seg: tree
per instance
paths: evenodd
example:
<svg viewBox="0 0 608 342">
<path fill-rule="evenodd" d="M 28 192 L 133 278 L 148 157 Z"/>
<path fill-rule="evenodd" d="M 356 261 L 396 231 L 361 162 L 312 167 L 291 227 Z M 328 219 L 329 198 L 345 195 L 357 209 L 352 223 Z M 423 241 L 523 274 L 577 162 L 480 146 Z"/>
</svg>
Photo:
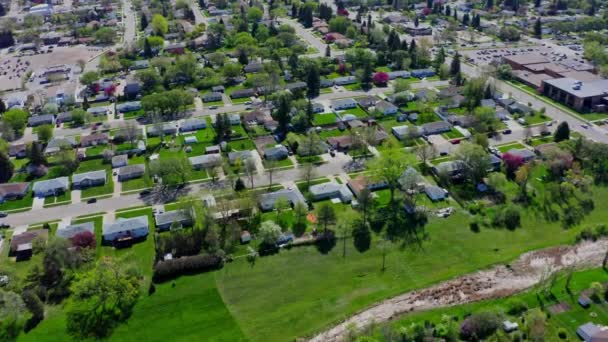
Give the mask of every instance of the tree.
<svg viewBox="0 0 608 342">
<path fill-rule="evenodd" d="M 527 183 L 529 179 L 530 174 L 530 170 L 529 165 L 525 164 L 520 167 L 519 167 L 515 173 L 515 180 L 517 184 L 518 184 L 520 188 L 520 192 L 519 199 L 525 202 L 528 198 L 527 187 Z"/>
<path fill-rule="evenodd" d="M 336 221 L 336 214 L 333 207 L 327 204 L 322 204 L 319 208 L 317 212 L 317 217 L 318 221 L 323 227 L 325 233 L 327 233 L 328 229 L 327 228 L 328 226 L 334 224 Z"/>
<path fill-rule="evenodd" d="M 103 27 L 96 31 L 94 36 L 97 42 L 106 45 L 112 44 L 116 38 L 116 33 L 113 28 L 107 27 Z"/>
<path fill-rule="evenodd" d="M 302 202 L 297 202 L 294 206 L 293 211 L 294 217 L 294 221 L 292 229 L 296 236 L 301 236 L 305 232 L 307 223 L 306 222 L 306 218 L 308 213 L 308 209 L 306 204 Z"/>
<path fill-rule="evenodd" d="M 421 161 L 423 165 L 427 165 L 426 164 L 429 160 L 434 159 L 437 155 L 437 151 L 436 147 L 432 144 L 429 144 L 425 143 L 421 145 L 420 145 L 415 148 L 415 152 L 417 156 Z"/>
<path fill-rule="evenodd" d="M 20 136 L 25 128 L 27 124 L 28 117 L 28 113 L 26 111 L 16 108 L 12 108 L 4 113 L 2 116 L 2 122 L 12 129 L 16 136 Z"/>
<path fill-rule="evenodd" d="M 470 111 L 479 106 L 483 98 L 486 79 L 484 78 L 475 78 L 467 81 L 464 87 L 463 94 L 465 98 L 465 104 L 467 108 Z"/>
<path fill-rule="evenodd" d="M 487 0 L 486 5 L 486 9 L 492 9 L 494 6 L 494 0 Z"/>
<path fill-rule="evenodd" d="M 282 231 L 280 226 L 274 222 L 270 220 L 262 222 L 260 226 L 258 233 L 258 235 L 264 245 L 274 245 L 278 239 Z"/>
<path fill-rule="evenodd" d="M 30 158 L 30 163 L 34 165 L 47 165 L 47 161 L 42 151 L 41 145 L 37 142 L 32 142 L 32 143 L 29 148 L 28 155 L 29 160 Z"/>
<path fill-rule="evenodd" d="M 319 68 L 317 63 L 308 63 L 306 67 L 306 74 L 307 92 L 307 96 L 310 98 L 318 96 L 320 87 L 320 75 Z"/>
<path fill-rule="evenodd" d="M 78 339 L 84 339 L 92 337 L 101 338 L 109 335 L 114 327 L 120 322 L 126 321 L 131 314 L 139 295 L 140 284 L 138 279 L 139 275 L 135 268 L 126 266 L 126 263 L 118 262 L 108 258 L 104 258 L 97 262 L 94 268 L 80 275 L 72 287 L 72 294 L 66 306 L 67 324 L 68 333 Z"/>
<path fill-rule="evenodd" d="M 99 80 L 99 74 L 95 71 L 89 71 L 84 73 L 83 73 L 80 78 L 80 83 L 89 88 Z"/>
<path fill-rule="evenodd" d="M 71 114 L 72 120 L 73 125 L 78 126 L 84 125 L 85 121 L 86 111 L 80 108 L 75 108 L 77 109 L 72 110 Z"/>
<path fill-rule="evenodd" d="M 343 242 L 343 258 L 347 257 L 346 256 L 346 242 L 348 237 L 352 235 L 352 230 L 353 230 L 350 223 L 348 222 L 344 222 L 338 226 L 338 230 L 341 234 L 341 238 Z"/>
<path fill-rule="evenodd" d="M 24 303 L 31 315 L 30 319 L 26 322 L 25 331 L 28 331 L 35 327 L 38 323 L 44 319 L 44 306 L 42 302 L 38 296 L 34 291 L 28 289 L 23 291 L 21 297 Z M 1 332 L 0 336 L 2 336 Z"/>
<path fill-rule="evenodd" d="M 567 122 L 563 121 L 558 126 L 555 132 L 554 133 L 554 140 L 555 142 L 559 142 L 570 139 L 570 131 L 569 126 Z"/>
<path fill-rule="evenodd" d="M 389 76 L 388 73 L 384 72 L 378 72 L 374 74 L 373 79 L 373 83 L 378 86 L 386 86 L 389 80 Z"/>
<path fill-rule="evenodd" d="M 2 323 L 0 326 L 0 339 L 7 341 L 15 340 L 21 332 L 27 316 L 27 308 L 21 297 L 17 294 L 11 291 L 7 291 L 3 289 L 0 289 L 0 308 L 0 320 Z"/>
<path fill-rule="evenodd" d="M 455 159 L 463 162 L 464 172 L 467 177 L 473 185 L 478 184 L 487 173 L 491 166 L 489 154 L 480 145 L 465 142 L 459 147 L 455 154 Z"/>
<path fill-rule="evenodd" d="M 352 234 L 354 247 L 361 253 L 366 251 L 370 248 L 371 242 L 371 232 L 367 223 L 363 220 L 356 219 L 353 223 L 353 227 Z"/>
<path fill-rule="evenodd" d="M 331 57 L 331 48 L 329 44 L 326 45 L 325 53 L 325 57 Z"/>
<path fill-rule="evenodd" d="M 1 114 L 5 113 L 7 109 L 6 106 L 5 102 L 2 100 L 0 100 L 0 114 Z"/>
<path fill-rule="evenodd" d="M 51 125 L 42 125 L 38 127 L 37 135 L 39 140 L 40 141 L 44 143 L 47 143 L 52 139 L 53 135 L 53 126 Z"/>
<path fill-rule="evenodd" d="M 153 54 L 149 39 L 145 37 L 144 42 L 144 48 L 143 52 L 145 57 L 150 58 L 154 55 Z"/>
<path fill-rule="evenodd" d="M 4 152 L 0 152 L 0 183 L 6 183 L 12 178 L 14 170 L 14 166 L 7 154 Z"/>
<path fill-rule="evenodd" d="M 148 19 L 146 14 L 144 13 L 143 12 L 141 17 L 140 24 L 140 31 L 144 31 L 147 28 L 148 24 Z"/>
<path fill-rule="evenodd" d="M 542 38 L 542 23 L 540 17 L 538 17 L 534 25 L 534 36 L 539 39 Z"/>
<path fill-rule="evenodd" d="M 390 192 L 390 204 L 394 203 L 395 192 L 399 185 L 399 179 L 404 171 L 411 162 L 411 156 L 405 154 L 399 147 L 390 145 L 386 150 L 385 153 L 380 155 L 371 163 L 370 168 L 372 177 L 377 181 L 384 182 L 387 184 Z"/>
<path fill-rule="evenodd" d="M 168 28 L 169 28 L 167 19 L 163 16 L 159 14 L 155 14 L 152 19 L 151 23 L 153 30 L 153 32 L 157 35 L 162 37 L 163 36 L 168 32 Z"/>
<path fill-rule="evenodd" d="M 310 188 L 310 183 L 313 178 L 314 178 L 316 173 L 316 169 L 313 163 L 305 163 L 301 166 L 301 170 L 300 173 L 301 177 L 306 183 L 306 189 Z"/>
<path fill-rule="evenodd" d="M 176 156 L 174 157 L 162 158 L 150 162 L 150 173 L 161 178 L 163 186 L 173 186 L 186 184 L 191 174 L 192 167 L 187 157 L 183 156 Z"/>
<path fill-rule="evenodd" d="M 393 81 L 393 88 L 395 93 L 400 93 L 405 91 L 409 91 L 411 88 L 411 82 L 405 79 L 395 79 L 397 80 Z"/>
</svg>

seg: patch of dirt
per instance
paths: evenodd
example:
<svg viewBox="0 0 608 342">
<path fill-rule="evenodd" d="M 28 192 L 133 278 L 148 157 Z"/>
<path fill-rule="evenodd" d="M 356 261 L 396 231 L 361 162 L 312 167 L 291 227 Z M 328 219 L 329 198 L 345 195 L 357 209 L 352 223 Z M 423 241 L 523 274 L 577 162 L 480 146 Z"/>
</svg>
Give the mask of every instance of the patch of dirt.
<svg viewBox="0 0 608 342">
<path fill-rule="evenodd" d="M 566 312 L 570 310 L 571 308 L 569 304 L 562 302 L 563 303 L 556 304 L 549 307 L 548 310 L 553 314 L 558 314 Z"/>
<path fill-rule="evenodd" d="M 350 326 L 362 328 L 372 323 L 380 323 L 388 321 L 408 312 L 425 310 L 468 303 L 483 300 L 505 297 L 532 287 L 548 276 L 567 267 L 583 268 L 594 266 L 600 266 L 608 246 L 608 240 L 600 240 L 595 242 L 585 242 L 572 246 L 558 246 L 523 254 L 516 260 L 508 266 L 498 265 L 491 268 L 443 282 L 428 288 L 412 291 L 387 300 L 358 313 L 334 327 L 310 339 L 311 342 L 336 342 L 341 340 Z"/>
</svg>

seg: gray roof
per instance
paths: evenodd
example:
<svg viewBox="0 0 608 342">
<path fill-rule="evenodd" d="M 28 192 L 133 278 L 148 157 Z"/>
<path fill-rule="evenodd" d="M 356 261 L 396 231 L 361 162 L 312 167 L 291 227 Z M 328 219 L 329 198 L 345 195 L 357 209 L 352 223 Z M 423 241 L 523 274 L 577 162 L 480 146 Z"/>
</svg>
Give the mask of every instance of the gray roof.
<svg viewBox="0 0 608 342">
<path fill-rule="evenodd" d="M 114 223 L 108 224 L 103 224 L 102 234 L 105 235 L 114 233 L 118 232 L 129 231 L 141 228 L 149 228 L 148 216 L 144 215 L 139 217 L 129 218 L 121 218 L 117 219 Z"/>
<path fill-rule="evenodd" d="M 142 108 L 141 103 L 140 101 L 131 101 L 133 102 L 128 102 L 117 105 L 116 107 L 119 112 L 132 111 L 138 110 Z"/>
<path fill-rule="evenodd" d="M 393 134 L 398 137 L 402 137 L 404 136 L 408 133 L 409 127 L 406 125 L 402 125 L 404 126 L 395 126 L 391 129 Z"/>
<path fill-rule="evenodd" d="M 270 210 L 274 208 L 275 203 L 278 199 L 283 198 L 289 202 L 294 205 L 299 202 L 306 203 L 305 199 L 301 192 L 296 188 L 292 189 L 284 189 L 269 193 L 262 194 L 259 201 L 262 209 L 266 210 Z"/>
<path fill-rule="evenodd" d="M 118 170 L 118 175 L 127 175 L 135 173 L 145 172 L 145 164 L 136 164 L 134 165 L 129 165 L 121 167 Z"/>
<path fill-rule="evenodd" d="M 184 223 L 191 220 L 189 215 L 183 210 L 172 210 L 174 211 L 169 211 L 155 215 L 155 221 L 157 226 L 165 225 L 168 224 L 172 224 L 173 222 Z"/>
<path fill-rule="evenodd" d="M 98 114 L 107 113 L 108 109 L 106 106 L 98 106 L 96 107 L 91 107 L 87 109 L 87 112 L 93 114 Z"/>
<path fill-rule="evenodd" d="M 604 96 L 608 95 L 608 79 L 601 79 L 593 81 L 582 82 L 575 79 L 565 77 L 567 78 L 560 78 L 545 80 L 544 82 L 572 95 L 582 98 L 589 97 L 600 96 Z M 580 89 L 575 89 L 574 85 L 576 81 L 581 83 Z"/>
<path fill-rule="evenodd" d="M 237 159 L 241 159 L 242 162 L 245 159 L 253 157 L 251 151 L 247 150 L 243 150 L 245 151 L 238 151 L 230 152 L 228 156 L 231 163 L 237 160 Z"/>
<path fill-rule="evenodd" d="M 38 123 L 53 122 L 54 120 L 54 115 L 50 114 L 43 114 L 45 115 L 41 115 L 31 116 L 28 120 L 28 122 L 30 125 Z"/>
<path fill-rule="evenodd" d="M 530 150 L 525 148 L 520 148 L 522 149 L 512 149 L 508 151 L 508 153 L 513 155 L 518 156 L 524 159 L 530 159 L 535 158 L 535 156 L 534 152 Z"/>
<path fill-rule="evenodd" d="M 438 132 L 444 131 L 448 131 L 453 127 L 448 122 L 442 121 L 436 121 L 438 122 L 434 122 L 423 124 L 422 126 L 422 130 L 423 130 L 425 134 L 432 134 Z"/>
<path fill-rule="evenodd" d="M 208 154 L 204 155 L 196 156 L 188 158 L 190 162 L 193 166 L 200 165 L 220 165 L 222 162 L 222 158 L 220 154 Z"/>
<path fill-rule="evenodd" d="M 112 165 L 116 165 L 122 163 L 128 163 L 128 155 L 124 154 L 126 155 L 117 155 L 112 157 Z"/>
<path fill-rule="evenodd" d="M 78 234 L 83 232 L 87 232 L 94 233 L 94 222 L 83 222 L 85 223 L 74 224 L 57 228 L 56 236 L 68 239 L 73 237 Z"/>
<path fill-rule="evenodd" d="M 350 98 L 345 98 L 347 99 L 340 99 L 332 100 L 331 103 L 333 108 L 342 107 L 346 106 L 347 105 L 352 105 L 356 106 L 357 104 L 357 103 L 354 99 Z"/>
<path fill-rule="evenodd" d="M 199 128 L 197 127 L 201 127 L 205 128 L 206 126 L 206 122 L 204 119 L 192 118 L 190 119 L 185 120 L 181 123 L 180 128 L 182 130 L 193 130 Z"/>
<path fill-rule="evenodd" d="M 76 141 L 74 137 L 58 137 L 51 139 L 48 143 L 46 149 L 47 152 L 57 151 L 61 149 L 63 147 L 70 147 L 70 148 L 77 145 Z"/>
<path fill-rule="evenodd" d="M 88 172 L 76 174 L 75 173 L 72 177 L 72 182 L 75 183 L 79 183 L 85 180 L 91 180 L 106 179 L 106 170 L 99 170 L 95 171 Z"/>
<path fill-rule="evenodd" d="M 286 147 L 282 145 L 275 145 L 277 146 L 269 147 L 264 149 L 264 155 L 267 157 L 273 157 L 284 156 L 288 155 L 288 151 Z"/>
<path fill-rule="evenodd" d="M 69 187 L 69 177 L 59 177 L 53 179 L 45 180 L 34 183 L 33 188 L 34 193 L 42 192 L 46 192 L 49 190 L 53 190 L 60 189 L 67 190 Z"/>
<path fill-rule="evenodd" d="M 431 185 L 426 185 L 424 189 L 425 193 L 430 199 L 434 201 L 437 200 L 441 200 L 445 198 L 447 194 L 446 195 L 446 191 L 442 188 L 437 186 Z"/>
<path fill-rule="evenodd" d="M 382 100 L 378 102 L 375 105 L 376 110 L 378 110 L 384 113 L 385 112 L 389 110 L 397 110 L 398 108 L 398 107 L 389 102 Z"/>
<path fill-rule="evenodd" d="M 327 196 L 338 196 L 344 201 L 350 201 L 352 198 L 352 193 L 345 184 L 339 184 L 335 182 L 328 182 L 309 186 L 309 193 L 316 197 Z"/>
</svg>

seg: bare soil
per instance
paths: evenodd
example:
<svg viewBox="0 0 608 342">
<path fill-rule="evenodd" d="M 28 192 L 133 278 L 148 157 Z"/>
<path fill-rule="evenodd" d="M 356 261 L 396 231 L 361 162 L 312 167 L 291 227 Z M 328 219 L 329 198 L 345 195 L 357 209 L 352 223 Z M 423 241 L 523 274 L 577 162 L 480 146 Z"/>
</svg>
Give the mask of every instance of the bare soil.
<svg viewBox="0 0 608 342">
<path fill-rule="evenodd" d="M 550 275 L 568 267 L 584 268 L 600 266 L 608 246 L 608 240 L 601 240 L 594 242 L 585 242 L 572 246 L 558 246 L 523 254 L 516 260 L 508 265 L 497 265 L 489 269 L 480 271 L 437 284 L 428 288 L 409 292 L 387 300 L 362 311 L 330 329 L 315 336 L 309 341 L 318 342 L 340 341 L 350 327 L 362 328 L 372 323 L 382 323 L 393 319 L 408 312 L 432 309 L 509 296 L 527 289 L 537 284 Z"/>
</svg>

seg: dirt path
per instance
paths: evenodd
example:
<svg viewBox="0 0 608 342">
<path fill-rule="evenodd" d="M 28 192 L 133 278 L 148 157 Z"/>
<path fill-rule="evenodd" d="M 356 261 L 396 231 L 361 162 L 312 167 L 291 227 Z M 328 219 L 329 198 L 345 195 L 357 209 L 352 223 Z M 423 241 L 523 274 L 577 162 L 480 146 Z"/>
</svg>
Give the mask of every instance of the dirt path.
<svg viewBox="0 0 608 342">
<path fill-rule="evenodd" d="M 340 340 L 350 326 L 361 328 L 374 322 L 379 323 L 385 322 L 407 312 L 464 304 L 471 302 L 507 296 L 532 287 L 550 274 L 570 266 L 581 267 L 600 266 L 608 246 L 608 240 L 601 240 L 596 242 L 586 242 L 573 246 L 561 246 L 530 252 L 522 255 L 515 261 L 508 266 L 499 265 L 492 268 L 446 281 L 425 289 L 409 292 L 387 300 L 374 306 L 362 311 L 336 326 L 312 338 L 310 342 L 336 342 Z"/>
</svg>

